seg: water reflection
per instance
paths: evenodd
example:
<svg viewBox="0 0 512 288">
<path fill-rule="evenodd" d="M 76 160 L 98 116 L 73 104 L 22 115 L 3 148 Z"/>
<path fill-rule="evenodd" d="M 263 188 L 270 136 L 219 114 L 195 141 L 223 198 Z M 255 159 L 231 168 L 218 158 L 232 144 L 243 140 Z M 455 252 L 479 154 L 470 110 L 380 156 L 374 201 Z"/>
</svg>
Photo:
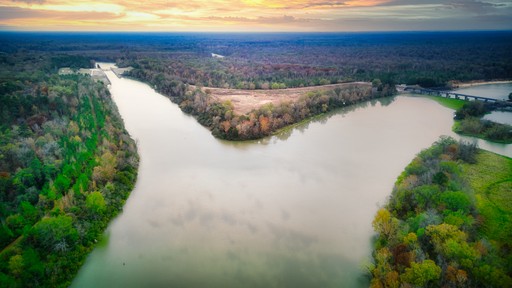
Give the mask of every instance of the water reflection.
<svg viewBox="0 0 512 288">
<path fill-rule="evenodd" d="M 303 122 L 298 125 L 293 125 L 292 127 L 288 127 L 279 131 L 272 137 L 268 137 L 263 139 L 244 141 L 233 141 L 217 140 L 226 145 L 246 149 L 249 144 L 257 144 L 266 145 L 270 143 L 276 143 L 277 140 L 285 141 L 296 131 L 303 133 L 308 129 L 310 125 L 315 123 L 324 124 L 331 118 L 336 115 L 344 117 L 346 115 L 352 112 L 369 107 L 385 107 L 393 103 L 396 97 L 386 97 L 384 98 L 379 98 L 370 100 L 340 108 L 314 117 L 307 121 Z"/>
<path fill-rule="evenodd" d="M 138 140 L 141 159 L 137 183 L 121 214 L 108 228 L 109 242 L 93 251 L 73 283 L 74 287 L 358 287 L 367 287 L 369 282 L 360 266 L 370 258 L 373 215 L 389 194 L 398 175 L 420 150 L 429 146 L 441 135 L 451 135 L 452 111 L 429 99 L 399 96 L 348 107 L 262 140 L 243 142 L 229 142 L 217 140 L 193 118 L 183 114 L 177 106 L 142 83 L 127 79 L 118 79 L 110 72 L 111 92 L 130 134 Z"/>
</svg>

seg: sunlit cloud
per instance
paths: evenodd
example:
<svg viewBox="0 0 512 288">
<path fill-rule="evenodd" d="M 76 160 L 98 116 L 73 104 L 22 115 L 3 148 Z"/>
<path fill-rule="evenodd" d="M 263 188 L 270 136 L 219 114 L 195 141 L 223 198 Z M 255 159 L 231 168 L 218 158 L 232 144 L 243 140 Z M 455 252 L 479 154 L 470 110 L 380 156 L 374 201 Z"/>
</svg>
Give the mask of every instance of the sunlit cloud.
<svg viewBox="0 0 512 288">
<path fill-rule="evenodd" d="M 472 0 L 431 1 L 423 0 L 294 0 L 248 0 L 238 1 L 216 0 L 207 1 L 195 0 L 184 1 L 172 0 L 158 0 L 149 2 L 137 0 L 108 0 L 104 1 L 92 0 L 0 0 L 0 29 L 43 30 L 63 30 L 72 31 L 79 30 L 166 31 L 356 31 L 379 30 L 443 30 L 476 29 L 512 29 L 512 5 L 509 1 L 493 0 L 486 1 Z"/>
</svg>

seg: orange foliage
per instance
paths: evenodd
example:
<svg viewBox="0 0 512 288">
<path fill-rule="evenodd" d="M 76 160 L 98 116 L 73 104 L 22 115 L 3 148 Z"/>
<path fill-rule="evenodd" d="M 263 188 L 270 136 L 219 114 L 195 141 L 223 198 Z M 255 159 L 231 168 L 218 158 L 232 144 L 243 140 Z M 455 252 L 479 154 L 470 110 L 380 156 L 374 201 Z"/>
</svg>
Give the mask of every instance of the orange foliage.
<svg viewBox="0 0 512 288">
<path fill-rule="evenodd" d="M 221 124 L 221 126 L 226 133 L 228 132 L 231 126 L 230 122 L 226 120 L 227 121 L 223 121 Z"/>
<path fill-rule="evenodd" d="M 261 115 L 259 118 L 260 126 L 261 131 L 264 133 L 268 133 L 269 129 L 269 118 L 265 116 Z"/>
</svg>

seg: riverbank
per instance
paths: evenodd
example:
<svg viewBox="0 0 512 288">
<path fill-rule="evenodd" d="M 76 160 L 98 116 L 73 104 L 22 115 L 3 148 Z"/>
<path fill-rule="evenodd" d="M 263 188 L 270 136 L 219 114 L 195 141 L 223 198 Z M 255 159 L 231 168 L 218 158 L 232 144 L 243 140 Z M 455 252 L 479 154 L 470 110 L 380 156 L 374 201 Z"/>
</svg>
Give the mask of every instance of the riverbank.
<svg viewBox="0 0 512 288">
<path fill-rule="evenodd" d="M 493 80 L 489 81 L 479 80 L 473 80 L 475 81 L 461 82 L 457 82 L 453 83 L 453 87 L 454 89 L 459 88 L 464 88 L 476 86 L 494 84 L 505 84 L 512 83 L 512 80 Z"/>
<path fill-rule="evenodd" d="M 498 123 L 481 118 L 491 111 L 485 111 L 476 115 L 468 115 L 462 110 L 473 111 L 477 108 L 469 108 L 472 106 L 478 105 L 479 102 L 469 102 L 458 99 L 430 96 L 424 96 L 424 97 L 435 101 L 442 105 L 455 111 L 454 113 L 461 116 L 454 117 L 454 122 L 452 126 L 452 131 L 460 135 L 473 137 L 497 143 L 506 144 L 512 144 L 512 132 L 511 134 L 512 127 L 506 124 Z M 481 103 L 481 109 L 485 109 L 485 104 Z"/>
<path fill-rule="evenodd" d="M 476 286 L 507 287 L 512 286 L 511 269 L 508 261 L 512 256 L 507 246 L 512 240 L 512 199 L 508 196 L 512 183 L 512 159 L 481 150 L 470 144 L 457 142 L 449 138 L 442 138 L 430 148 L 423 151 L 409 164 L 398 178 L 388 204 L 379 210 L 374 219 L 373 226 L 378 235 L 374 250 L 375 265 L 370 268 L 372 276 L 372 287 L 408 285 L 440 287 L 444 285 L 464 286 L 469 283 Z"/>
<path fill-rule="evenodd" d="M 118 79 L 112 73 L 106 72 L 112 80 L 111 92 L 129 132 L 138 141 L 141 163 L 137 185 L 126 204 L 123 213 L 108 227 L 109 245 L 93 250 L 71 287 L 144 287 L 149 286 L 266 287 L 271 286 L 296 287 L 302 284 L 308 287 L 335 287 L 342 283 L 348 287 L 369 287 L 360 266 L 370 258 L 372 230 L 370 225 L 378 203 L 384 202 L 397 175 L 416 153 L 442 135 L 449 133 L 450 112 L 429 100 L 402 96 L 359 103 L 299 126 L 287 133 L 259 141 L 231 142 L 216 139 L 192 117 L 185 114 L 165 97 L 143 83 L 124 78 Z M 371 174 L 373 181 L 363 181 Z"/>
<path fill-rule="evenodd" d="M 6 83 L 21 83 L 15 89 L 5 92 L 5 99 L 0 104 L 0 109 L 4 112 L 1 132 L 3 141 L 0 150 L 12 156 L 3 158 L 0 169 L 1 220 L 0 231 L 0 287 L 68 287 L 70 283 L 89 253 L 96 245 L 110 221 L 122 211 L 125 202 L 133 188 L 137 177 L 138 157 L 136 145 L 124 128 L 123 122 L 106 86 L 98 82 L 95 77 L 74 74 L 60 75 L 55 71 L 47 74 L 39 72 L 56 61 L 55 56 L 36 55 L 23 59 L 14 56 L 8 61 L 19 62 L 23 69 L 13 65 Z M 32 143 L 23 153 L 15 147 L 24 147 L 25 143 Z M 19 115 L 14 107 L 22 107 L 25 112 Z M 35 96 L 25 98 L 24 93 Z M 30 77 L 31 81 L 25 81 L 26 77 Z"/>
</svg>

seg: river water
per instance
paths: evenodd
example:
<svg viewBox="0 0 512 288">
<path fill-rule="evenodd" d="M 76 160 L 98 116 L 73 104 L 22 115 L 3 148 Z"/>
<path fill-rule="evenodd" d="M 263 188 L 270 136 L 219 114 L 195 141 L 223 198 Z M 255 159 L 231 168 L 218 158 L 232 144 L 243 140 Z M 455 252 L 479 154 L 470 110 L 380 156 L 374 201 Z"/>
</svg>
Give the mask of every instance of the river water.
<svg viewBox="0 0 512 288">
<path fill-rule="evenodd" d="M 132 137 L 137 140 L 141 159 L 137 183 L 121 214 L 108 227 L 104 242 L 92 252 L 74 280 L 72 287 L 368 287 L 363 268 L 370 260 L 372 231 L 371 222 L 376 211 L 386 200 L 398 175 L 420 150 L 428 147 L 442 135 L 454 136 L 451 130 L 453 111 L 443 107 L 434 101 L 422 97 L 401 96 L 360 104 L 327 115 L 275 136 L 253 142 L 227 142 L 216 139 L 193 118 L 183 113 L 177 106 L 145 84 L 125 78 L 119 79 L 111 72 L 106 72 L 111 82 L 111 92 Z M 486 148 L 512 156 L 512 146 L 482 143 Z"/>
<path fill-rule="evenodd" d="M 501 83 L 497 84 L 488 84 L 472 86 L 458 89 L 454 90 L 459 93 L 477 96 L 482 96 L 502 100 L 508 100 L 509 93 L 512 93 L 512 83 Z M 485 119 L 504 124 L 512 125 L 512 112 L 494 111 L 482 117 Z"/>
</svg>

